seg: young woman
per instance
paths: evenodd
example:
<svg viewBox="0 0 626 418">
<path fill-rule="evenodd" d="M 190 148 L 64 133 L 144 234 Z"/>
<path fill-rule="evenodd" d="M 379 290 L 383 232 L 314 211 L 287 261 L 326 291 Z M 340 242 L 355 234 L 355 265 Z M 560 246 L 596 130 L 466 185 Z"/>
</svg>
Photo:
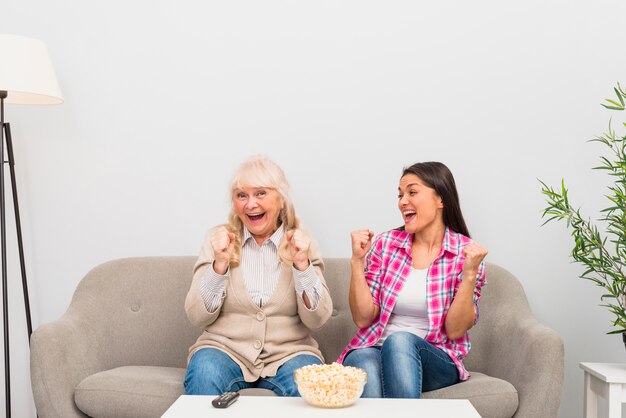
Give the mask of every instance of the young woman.
<svg viewBox="0 0 626 418">
<path fill-rule="evenodd" d="M 404 169 L 399 185 L 398 206 L 404 222 L 402 227 L 381 234 L 372 240 L 374 233 L 367 229 L 352 232 L 352 272 L 349 299 L 353 320 L 360 329 L 341 355 L 338 361 L 367 370 L 368 379 L 364 392 L 364 397 L 420 398 L 422 392 L 442 388 L 470 378 L 461 360 L 469 353 L 470 344 L 467 332 L 477 321 L 480 290 L 485 283 L 484 259 L 488 250 L 471 240 L 461 212 L 454 178 L 446 166 L 438 162 L 416 163 Z"/>
<path fill-rule="evenodd" d="M 231 183 L 232 208 L 228 224 L 216 227 L 209 231 L 194 269 L 193 281 L 185 302 L 186 313 L 191 322 L 203 330 L 196 343 L 190 348 L 189 363 L 184 385 L 187 394 L 215 394 L 254 387 L 270 389 L 280 396 L 299 396 L 293 377 L 293 370 L 306 365 L 322 363 L 323 359 L 317 343 L 310 335 L 312 329 L 320 328 L 331 317 L 332 303 L 323 275 L 323 265 L 319 251 L 310 238 L 303 232 L 288 193 L 288 184 L 281 168 L 267 158 L 254 158 L 240 165 Z"/>
</svg>

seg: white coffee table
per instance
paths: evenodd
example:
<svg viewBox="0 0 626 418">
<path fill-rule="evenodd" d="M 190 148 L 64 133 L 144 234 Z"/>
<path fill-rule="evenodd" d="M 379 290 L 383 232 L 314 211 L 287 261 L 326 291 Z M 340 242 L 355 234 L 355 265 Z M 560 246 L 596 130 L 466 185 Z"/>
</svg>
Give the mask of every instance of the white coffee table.
<svg viewBox="0 0 626 418">
<path fill-rule="evenodd" d="M 377 399 L 361 398 L 353 405 L 345 408 L 331 409 L 316 408 L 306 403 L 304 399 L 267 396 L 242 396 L 227 409 L 219 409 L 212 407 L 211 401 L 215 396 L 182 395 L 177 400 L 165 413 L 161 418 L 193 418 L 216 417 L 249 417 L 249 418 L 270 416 L 274 418 L 298 418 L 321 417 L 364 418 L 368 417 L 385 418 L 393 418 L 399 413 L 410 413 L 411 417 L 428 418 L 480 418 L 480 416 L 468 400 L 405 399 Z"/>
</svg>

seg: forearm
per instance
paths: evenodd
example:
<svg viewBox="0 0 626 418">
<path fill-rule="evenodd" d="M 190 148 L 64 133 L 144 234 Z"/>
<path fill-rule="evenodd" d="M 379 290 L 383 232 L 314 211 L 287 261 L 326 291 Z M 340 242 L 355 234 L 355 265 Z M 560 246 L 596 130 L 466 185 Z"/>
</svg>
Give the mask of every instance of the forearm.
<svg viewBox="0 0 626 418">
<path fill-rule="evenodd" d="M 228 277 L 226 274 L 228 270 L 224 271 L 224 273 L 218 273 L 215 268 L 209 267 L 206 272 L 200 284 L 200 293 L 208 312 L 213 313 L 221 307 L 225 294 L 225 290 L 227 285 Z M 216 263 L 212 264 L 215 266 Z"/>
<path fill-rule="evenodd" d="M 312 264 L 309 264 L 305 270 L 301 271 L 295 265 L 292 269 L 296 293 L 303 301 L 308 309 L 314 310 L 316 309 L 321 296 L 323 293 L 323 285 Z"/>
<path fill-rule="evenodd" d="M 223 272 L 227 273 L 228 265 L 223 266 L 218 262 L 218 266 L 215 266 L 216 259 L 212 244 L 212 240 L 219 228 L 211 228 L 207 233 L 197 261 L 194 266 L 192 283 L 185 299 L 185 311 L 191 323 L 200 328 L 205 328 L 214 322 L 219 315 L 226 285 L 226 280 L 217 280 L 211 283 L 206 281 L 208 270 L 212 270 L 213 275 L 219 275 L 213 268 L 217 268 L 221 273 L 221 267 L 226 267 Z M 219 257 L 222 259 L 228 259 L 228 257 Z"/>
<path fill-rule="evenodd" d="M 320 286 L 319 291 L 316 286 L 314 293 L 318 296 L 317 300 L 314 305 L 305 291 L 302 293 L 302 297 L 296 295 L 298 303 L 298 313 L 305 326 L 312 330 L 318 329 L 326 323 L 330 317 L 333 309 L 332 304 L 332 300 L 324 281 L 322 271 L 319 266 L 312 267 L 316 276 Z"/>
<path fill-rule="evenodd" d="M 360 328 L 368 327 L 379 313 L 379 307 L 373 302 L 371 291 L 365 279 L 364 268 L 364 264 L 362 259 L 351 259 L 351 270 L 352 268 L 349 298 L 349 303 L 354 323 Z"/>
<path fill-rule="evenodd" d="M 463 277 L 453 301 L 446 315 L 445 322 L 445 331 L 449 339 L 454 340 L 462 337 L 474 324 L 476 315 L 474 303 L 474 290 L 476 283 L 476 272 L 464 272 Z"/>
<path fill-rule="evenodd" d="M 200 292 L 200 281 L 192 285 L 193 287 L 188 294 L 185 301 L 185 312 L 190 322 L 197 327 L 203 329 L 212 324 L 218 317 L 221 311 L 220 307 L 213 312 L 209 312 Z"/>
</svg>

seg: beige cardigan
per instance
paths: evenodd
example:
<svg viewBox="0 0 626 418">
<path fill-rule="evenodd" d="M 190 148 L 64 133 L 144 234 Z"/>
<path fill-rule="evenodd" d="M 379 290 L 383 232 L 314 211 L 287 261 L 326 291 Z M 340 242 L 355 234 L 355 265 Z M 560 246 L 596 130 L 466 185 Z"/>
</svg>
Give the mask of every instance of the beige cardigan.
<svg viewBox="0 0 626 418">
<path fill-rule="evenodd" d="M 324 360 L 317 343 L 310 335 L 310 331 L 322 327 L 332 314 L 332 302 L 323 275 L 323 264 L 318 247 L 312 244 L 311 253 L 311 262 L 322 282 L 324 291 L 315 310 L 308 309 L 295 291 L 292 267 L 285 265 L 279 282 L 273 294 L 262 308 L 255 305 L 249 295 L 244 281 L 242 267 L 231 268 L 225 296 L 220 307 L 213 313 L 208 312 L 200 292 L 200 284 L 207 270 L 215 259 L 210 241 L 215 229 L 211 229 L 207 234 L 199 257 L 194 268 L 193 280 L 185 302 L 185 309 L 190 322 L 204 330 L 194 345 L 190 348 L 188 362 L 196 351 L 209 347 L 216 348 L 224 352 L 241 367 L 245 381 L 255 381 L 261 377 L 274 376 L 281 365 L 292 357 L 301 354 L 311 354 Z"/>
</svg>

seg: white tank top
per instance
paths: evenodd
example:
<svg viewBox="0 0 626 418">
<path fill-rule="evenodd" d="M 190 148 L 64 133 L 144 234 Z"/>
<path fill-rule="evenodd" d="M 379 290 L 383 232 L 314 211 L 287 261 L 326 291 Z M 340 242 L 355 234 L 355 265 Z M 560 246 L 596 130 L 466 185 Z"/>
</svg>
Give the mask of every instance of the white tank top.
<svg viewBox="0 0 626 418">
<path fill-rule="evenodd" d="M 385 328 L 382 336 L 377 345 L 381 345 L 388 336 L 395 332 L 402 331 L 409 332 L 424 338 L 428 330 L 428 309 L 426 295 L 426 282 L 428 269 L 417 269 L 411 268 L 411 272 L 406 279 L 402 290 L 398 296 L 389 320 Z"/>
</svg>

